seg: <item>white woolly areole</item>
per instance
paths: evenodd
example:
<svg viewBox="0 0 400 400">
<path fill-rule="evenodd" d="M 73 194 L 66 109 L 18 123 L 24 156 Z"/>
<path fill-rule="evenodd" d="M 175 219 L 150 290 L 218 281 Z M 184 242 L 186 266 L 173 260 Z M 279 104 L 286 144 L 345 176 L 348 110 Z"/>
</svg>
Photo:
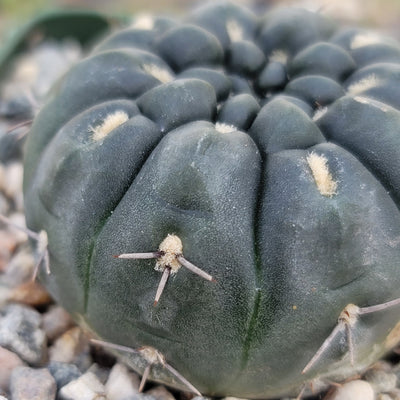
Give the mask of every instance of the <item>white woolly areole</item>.
<svg viewBox="0 0 400 400">
<path fill-rule="evenodd" d="M 135 19 L 131 25 L 131 27 L 135 29 L 148 30 L 152 30 L 154 27 L 154 19 L 152 15 L 151 14 L 147 14 L 143 13 L 145 14 L 141 14 L 136 18 Z"/>
<path fill-rule="evenodd" d="M 318 189 L 321 194 L 328 197 L 332 197 L 336 193 L 337 187 L 337 182 L 333 180 L 331 173 L 329 171 L 327 163 L 327 159 L 325 156 L 316 154 L 312 152 L 308 155 L 306 159 L 309 166 L 311 170 L 316 184 Z"/>
<path fill-rule="evenodd" d="M 90 127 L 90 129 L 93 133 L 92 138 L 93 140 L 98 141 L 102 139 L 107 136 L 110 132 L 118 127 L 127 121 L 128 121 L 129 117 L 127 113 L 123 111 L 115 111 L 114 113 L 107 115 L 101 124 L 95 127 Z"/>
<path fill-rule="evenodd" d="M 361 96 L 355 96 L 354 99 L 356 101 L 363 104 L 367 104 L 379 109 L 380 110 L 383 112 L 386 112 L 390 110 L 390 106 L 387 106 L 386 104 L 370 98 Z"/>
<path fill-rule="evenodd" d="M 141 66 L 145 72 L 151 75 L 160 81 L 160 82 L 165 83 L 172 81 L 174 78 L 172 74 L 167 70 L 163 69 L 158 66 L 154 64 L 145 64 Z"/>
<path fill-rule="evenodd" d="M 286 64 L 289 56 L 288 57 L 288 53 L 283 50 L 278 50 L 280 49 L 276 50 L 275 50 L 270 54 L 269 59 L 270 62 L 278 62 L 282 64 Z"/>
<path fill-rule="evenodd" d="M 228 35 L 231 41 L 231 42 L 235 42 L 240 41 L 244 39 L 244 34 L 243 27 L 239 24 L 237 20 L 233 19 L 231 19 L 226 22 L 226 27 Z"/>
<path fill-rule="evenodd" d="M 380 80 L 375 74 L 370 74 L 364 78 L 352 84 L 348 87 L 348 92 L 351 94 L 355 95 L 360 93 L 364 91 L 375 87 L 379 85 L 383 82 L 381 78 Z"/>
<path fill-rule="evenodd" d="M 144 346 L 139 349 L 140 355 L 150 364 L 165 364 L 165 360 L 164 357 L 159 351 L 152 347 L 148 346 Z"/>
<path fill-rule="evenodd" d="M 355 36 L 352 40 L 350 44 L 350 47 L 352 50 L 366 46 L 371 45 L 379 44 L 384 42 L 383 37 L 373 32 L 369 32 L 367 33 L 362 33 Z"/>
<path fill-rule="evenodd" d="M 158 271 L 163 271 L 168 266 L 171 270 L 171 274 L 176 273 L 181 267 L 181 265 L 177 259 L 178 256 L 182 255 L 183 251 L 183 246 L 181 241 L 179 237 L 175 235 L 168 234 L 168 235 L 161 243 L 159 247 L 159 251 L 164 253 L 159 259 L 158 257 L 155 268 Z"/>
<path fill-rule="evenodd" d="M 48 236 L 46 231 L 45 230 L 41 230 L 38 235 L 38 251 L 39 253 L 43 253 L 47 249 L 48 245 Z"/>
<path fill-rule="evenodd" d="M 323 108 L 318 108 L 315 112 L 312 119 L 313 121 L 317 121 L 319 119 L 328 111 L 328 107 L 321 107 Z"/>
<path fill-rule="evenodd" d="M 219 123 L 218 121 L 215 125 L 215 129 L 220 133 L 228 133 L 232 132 L 237 131 L 237 128 L 234 126 L 229 124 L 223 123 Z"/>
<path fill-rule="evenodd" d="M 346 323 L 353 327 L 356 322 L 357 322 L 360 310 L 358 306 L 355 305 L 350 303 L 344 309 L 341 313 L 338 319 L 338 320 Z"/>
</svg>

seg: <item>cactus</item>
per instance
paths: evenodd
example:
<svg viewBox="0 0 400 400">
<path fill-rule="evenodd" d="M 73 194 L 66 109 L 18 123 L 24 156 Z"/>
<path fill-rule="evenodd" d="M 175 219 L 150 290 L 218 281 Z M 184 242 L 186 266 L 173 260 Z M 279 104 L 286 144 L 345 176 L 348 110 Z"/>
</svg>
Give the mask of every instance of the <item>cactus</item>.
<svg viewBox="0 0 400 400">
<path fill-rule="evenodd" d="M 400 281 L 400 97 L 399 93 L 400 45 L 392 39 L 360 29 L 341 29 L 321 15 L 298 9 L 277 9 L 258 17 L 249 10 L 229 3 L 217 3 L 199 8 L 181 22 L 162 17 L 136 18 L 132 27 L 110 35 L 58 82 L 33 124 L 26 146 L 24 189 L 27 225 L 33 232 L 47 232 L 51 275 L 42 270 L 38 275 L 53 296 L 93 335 L 95 343 L 110 347 L 147 378 L 205 395 L 267 398 L 298 394 L 311 384 L 316 391 L 330 381 L 343 379 L 363 370 L 387 352 L 399 339 Z"/>
</svg>

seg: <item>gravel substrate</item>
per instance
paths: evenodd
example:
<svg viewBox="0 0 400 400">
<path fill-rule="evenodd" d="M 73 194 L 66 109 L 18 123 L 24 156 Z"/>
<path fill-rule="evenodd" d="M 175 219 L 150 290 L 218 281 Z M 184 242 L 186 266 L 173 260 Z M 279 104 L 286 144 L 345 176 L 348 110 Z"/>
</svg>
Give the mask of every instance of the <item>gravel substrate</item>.
<svg viewBox="0 0 400 400">
<path fill-rule="evenodd" d="M 195 397 L 189 393 L 172 391 L 166 387 L 148 382 L 143 393 L 139 393 L 140 377 L 100 347 L 92 344 L 83 330 L 74 324 L 67 312 L 53 302 L 46 290 L 37 281 L 32 281 L 37 253 L 31 246 L 24 232 L 4 222 L 0 222 L 0 399 L 19 400 L 37 399 L 46 400 L 60 399 L 69 400 L 134 400 L 138 399 L 155 400 L 189 400 Z M 27 127 L 22 127 L 6 133 L 12 126 L 31 118 L 49 86 L 55 78 L 49 71 L 60 70 L 59 65 L 65 66 L 79 58 L 80 51 L 75 44 L 59 44 L 49 43 L 39 47 L 27 57 L 21 58 L 18 64 L 26 74 L 26 80 L 21 80 L 21 72 L 17 67 L 14 79 L 11 78 L 0 98 L 0 214 L 6 216 L 17 226 L 24 227 L 21 149 Z M 333 383 L 328 391 L 310 398 L 330 400 L 400 400 L 400 346 L 387 359 L 376 364 L 362 376 L 358 376 L 344 383 Z"/>
</svg>

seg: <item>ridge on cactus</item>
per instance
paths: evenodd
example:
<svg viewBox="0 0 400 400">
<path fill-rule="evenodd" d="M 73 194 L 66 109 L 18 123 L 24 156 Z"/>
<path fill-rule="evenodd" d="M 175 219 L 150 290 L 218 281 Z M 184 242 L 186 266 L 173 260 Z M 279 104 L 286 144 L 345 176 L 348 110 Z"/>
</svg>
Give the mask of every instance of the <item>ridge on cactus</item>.
<svg viewBox="0 0 400 400">
<path fill-rule="evenodd" d="M 331 381 L 340 381 L 365 370 L 400 341 L 400 45 L 395 40 L 357 28 L 340 28 L 322 15 L 299 9 L 276 9 L 259 16 L 241 6 L 223 2 L 203 6 L 181 20 L 155 16 L 136 21 L 131 27 L 110 34 L 55 85 L 32 125 L 26 145 L 24 190 L 27 225 L 31 232 L 46 232 L 51 275 L 41 268 L 38 276 L 52 294 L 94 338 L 94 343 L 110 348 L 143 376 L 141 389 L 147 378 L 199 394 L 251 398 L 274 398 L 321 390 Z"/>
</svg>

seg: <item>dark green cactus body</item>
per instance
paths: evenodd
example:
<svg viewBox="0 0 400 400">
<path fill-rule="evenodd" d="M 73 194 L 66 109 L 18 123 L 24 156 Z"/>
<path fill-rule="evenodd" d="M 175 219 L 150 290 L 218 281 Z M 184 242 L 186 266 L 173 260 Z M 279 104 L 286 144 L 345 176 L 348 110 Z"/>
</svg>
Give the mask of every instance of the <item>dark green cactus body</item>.
<svg viewBox="0 0 400 400">
<path fill-rule="evenodd" d="M 385 353 L 396 340 L 393 331 L 399 321 L 399 306 L 361 317 L 353 329 L 355 364 L 351 365 L 344 332 L 337 335 L 324 355 L 303 375 L 303 369 L 335 326 L 342 310 L 351 302 L 362 308 L 400 298 L 400 124 L 397 45 L 388 39 L 356 30 L 341 32 L 320 16 L 299 10 L 279 10 L 258 19 L 250 11 L 228 4 L 218 4 L 197 11 L 184 23 L 155 18 L 145 31 L 138 20 L 137 27 L 115 34 L 98 46 L 94 54 L 74 67 L 55 88 L 31 129 L 25 160 L 25 196 L 28 227 L 37 231 L 44 230 L 48 233 L 52 275 L 40 277 L 53 295 L 79 322 L 106 341 L 132 347 L 151 346 L 159 350 L 169 363 L 204 394 L 262 398 L 298 393 L 305 382 L 327 379 L 341 379 L 361 370 Z M 155 252 L 168 233 L 181 238 L 184 257 L 214 277 L 216 282 L 207 282 L 184 268 L 171 276 L 156 308 L 152 305 L 161 274 L 154 269 L 155 259 L 127 260 L 112 258 L 119 253 Z M 160 367 L 152 369 L 153 378 L 184 389 L 182 383 Z M 136 355 L 126 361 L 142 373 L 145 363 Z"/>
</svg>

